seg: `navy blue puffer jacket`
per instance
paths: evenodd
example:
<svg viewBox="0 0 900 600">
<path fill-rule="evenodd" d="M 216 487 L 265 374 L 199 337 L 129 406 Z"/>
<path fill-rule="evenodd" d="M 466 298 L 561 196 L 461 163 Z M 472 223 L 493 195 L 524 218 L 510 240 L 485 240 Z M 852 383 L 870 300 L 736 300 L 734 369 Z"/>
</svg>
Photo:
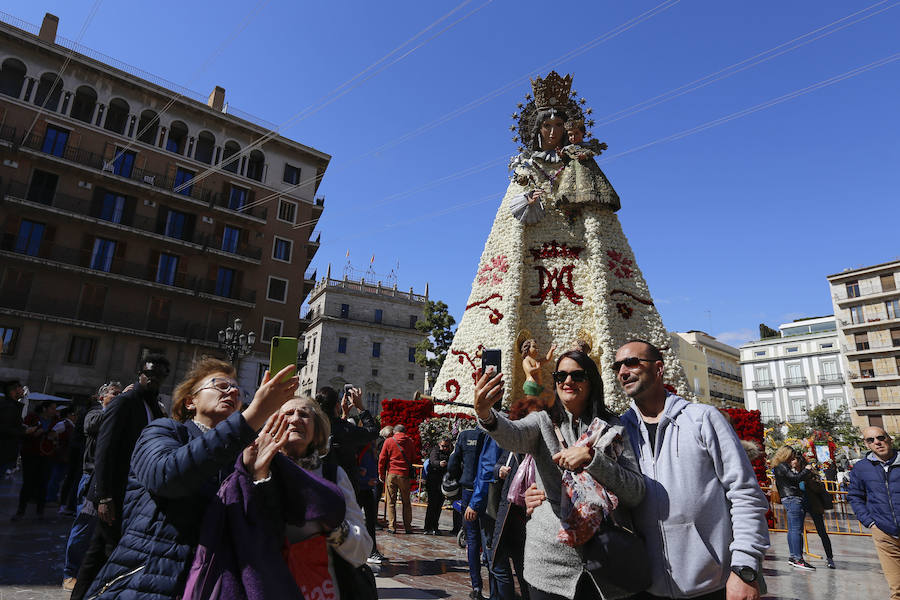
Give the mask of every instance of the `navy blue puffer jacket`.
<svg viewBox="0 0 900 600">
<path fill-rule="evenodd" d="M 239 453 L 257 437 L 240 413 L 235 413 L 212 430 L 202 434 L 193 422 L 180 423 L 171 419 L 156 419 L 145 428 L 135 446 L 126 494 L 122 538 L 90 588 L 86 598 L 160 600 L 169 600 L 183 593 L 186 577 L 198 540 L 204 512 L 224 479 L 230 473 Z"/>
<path fill-rule="evenodd" d="M 858 520 L 863 526 L 870 527 L 873 523 L 883 532 L 895 537 L 900 536 L 900 512 L 900 465 L 896 457 L 886 473 L 881 463 L 871 460 L 872 452 L 866 457 L 855 464 L 850 473 L 850 486 L 848 492 L 848 498 Z"/>
</svg>

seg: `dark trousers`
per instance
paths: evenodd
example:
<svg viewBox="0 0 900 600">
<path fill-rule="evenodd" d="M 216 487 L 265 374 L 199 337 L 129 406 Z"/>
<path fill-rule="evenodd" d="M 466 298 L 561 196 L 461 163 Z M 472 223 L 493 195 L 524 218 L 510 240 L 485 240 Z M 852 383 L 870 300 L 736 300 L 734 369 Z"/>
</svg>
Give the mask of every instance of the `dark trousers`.
<svg viewBox="0 0 900 600">
<path fill-rule="evenodd" d="M 572 600 L 602 600 L 600 593 L 598 592 L 591 579 L 588 575 L 583 573 L 578 583 L 575 595 Z M 563 596 L 542 591 L 530 586 L 529 592 L 530 600 L 570 600 Z"/>
<path fill-rule="evenodd" d="M 523 600 L 529 600 L 528 587 L 523 577 L 524 561 L 525 529 L 526 518 L 523 508 L 511 504 L 497 546 L 493 551 L 493 561 L 491 561 L 490 572 L 495 583 L 496 591 L 496 599 L 492 595 L 492 600 L 515 600 L 515 587 L 512 575 L 513 567 L 522 593 Z"/>
<path fill-rule="evenodd" d="M 816 514 L 810 510 L 808 501 L 804 498 L 804 507 L 813 521 L 823 546 L 826 557 L 830 559 L 833 558 L 833 551 L 830 539 L 826 530 L 823 514 Z"/>
<path fill-rule="evenodd" d="M 33 501 L 37 506 L 37 514 L 42 516 L 46 500 L 48 480 L 50 476 L 51 464 L 49 457 L 45 456 L 30 456 L 22 455 L 22 470 L 23 482 L 19 497 L 17 513 L 24 514 L 27 504 Z"/>
<path fill-rule="evenodd" d="M 98 518 L 90 543 L 82 561 L 77 576 L 77 581 L 69 600 L 82 600 L 96 577 L 108 559 L 119 540 L 121 533 L 121 515 L 117 514 L 117 519 L 112 525 L 108 525 Z"/>
<path fill-rule="evenodd" d="M 440 480 L 434 480 L 430 477 L 426 483 L 427 498 L 427 506 L 424 524 L 424 530 L 429 530 L 438 531 L 441 511 L 445 498 L 441 490 L 441 484 Z"/>
<path fill-rule="evenodd" d="M 463 521 L 463 526 L 465 533 L 467 548 L 467 554 L 468 564 L 472 589 L 480 592 L 482 589 L 481 560 L 482 549 L 481 530 L 481 525 L 479 519 L 471 521 Z M 462 506 L 467 507 L 474 491 L 470 489 L 462 489 Z"/>
<path fill-rule="evenodd" d="M 723 589 L 698 596 L 691 597 L 691 600 L 726 600 L 726 592 L 724 587 Z M 667 597 L 662 597 L 653 595 L 646 592 L 642 592 L 630 598 L 633 600 L 667 600 Z"/>
<path fill-rule="evenodd" d="M 375 540 L 378 498 L 376 498 L 376 489 L 361 489 L 356 496 L 358 504 L 363 509 L 366 523 L 366 528 L 372 540 L 372 546 L 370 553 L 375 551 L 377 546 Z"/>
</svg>

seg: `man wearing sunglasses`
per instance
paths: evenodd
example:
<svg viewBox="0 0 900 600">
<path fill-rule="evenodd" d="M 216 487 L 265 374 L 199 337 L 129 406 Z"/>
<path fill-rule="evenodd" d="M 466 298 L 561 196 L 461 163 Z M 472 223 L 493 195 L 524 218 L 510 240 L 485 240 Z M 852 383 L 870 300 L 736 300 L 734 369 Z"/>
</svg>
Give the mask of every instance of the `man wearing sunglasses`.
<svg viewBox="0 0 900 600">
<path fill-rule="evenodd" d="M 144 358 L 134 384 L 125 391 L 112 398 L 105 407 L 97 439 L 94 457 L 94 471 L 87 497 L 97 509 L 98 521 L 89 545 L 79 569 L 71 598 L 77 600 L 81 599 L 117 544 L 121 534 L 121 518 L 132 453 L 142 430 L 153 420 L 166 416 L 159 400 L 160 387 L 170 373 L 170 362 L 162 355 L 151 354 Z"/>
<path fill-rule="evenodd" d="M 633 340 L 618 349 L 612 367 L 621 386 L 632 401 L 631 407 L 621 418 L 637 456 L 646 484 L 646 496 L 634 512 L 635 525 L 645 539 L 651 571 L 651 587 L 636 598 L 693 598 L 707 600 L 758 600 L 760 593 L 758 580 L 764 552 L 770 544 L 765 516 L 768 506 L 746 454 L 733 428 L 715 407 L 689 402 L 665 390 L 663 356 L 658 348 L 644 341 Z"/>
<path fill-rule="evenodd" d="M 872 537 L 883 571 L 888 582 L 893 600 L 900 600 L 900 524 L 900 514 L 897 510 L 900 506 L 900 460 L 892 444 L 892 438 L 881 427 L 867 427 L 862 434 L 869 451 L 864 459 L 857 462 L 849 474 L 850 483 L 848 498 L 857 518 L 862 525 L 871 528 Z"/>
</svg>

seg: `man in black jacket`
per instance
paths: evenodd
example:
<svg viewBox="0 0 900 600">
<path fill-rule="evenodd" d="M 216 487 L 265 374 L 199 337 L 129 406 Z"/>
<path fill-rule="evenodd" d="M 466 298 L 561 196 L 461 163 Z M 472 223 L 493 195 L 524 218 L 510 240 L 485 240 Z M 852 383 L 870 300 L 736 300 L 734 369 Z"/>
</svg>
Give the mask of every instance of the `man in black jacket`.
<svg viewBox="0 0 900 600">
<path fill-rule="evenodd" d="M 24 386 L 17 380 L 12 380 L 2 383 L 3 398 L 0 398 L 0 479 L 6 477 L 7 471 L 15 470 L 19 452 L 19 445 L 24 435 L 25 428 L 23 424 L 21 399 L 25 394 Z"/>
<path fill-rule="evenodd" d="M 479 459 L 486 435 L 483 429 L 477 428 L 463 431 L 459 434 L 454 450 L 449 459 L 447 469 L 451 477 L 457 478 L 462 489 L 461 503 L 464 508 L 464 512 L 467 556 L 472 590 L 469 597 L 478 600 L 482 598 L 481 554 L 482 550 L 482 533 L 477 511 L 469 505 L 473 492 Z"/>
<path fill-rule="evenodd" d="M 348 476 L 357 495 L 360 489 L 358 459 L 358 454 L 363 447 L 378 438 L 378 426 L 371 414 L 362 403 L 361 392 L 357 387 L 348 389 L 343 400 L 349 401 L 349 405 L 357 408 L 358 412 L 357 422 L 361 425 L 359 427 L 341 418 L 342 404 L 339 400 L 337 391 L 330 387 L 322 387 L 314 398 L 330 419 L 332 432 L 330 452 L 337 458 L 338 463 L 344 470 Z"/>
<path fill-rule="evenodd" d="M 132 388 L 114 398 L 106 408 L 98 436 L 95 454 L 94 473 L 87 497 L 97 506 L 98 518 L 97 525 L 77 576 L 71 599 L 81 600 L 116 545 L 121 534 L 121 518 L 132 453 L 140 433 L 149 421 L 166 416 L 159 401 L 159 392 L 162 382 L 168 377 L 170 369 L 168 360 L 162 355 L 148 355 L 144 361 L 136 382 Z"/>
</svg>

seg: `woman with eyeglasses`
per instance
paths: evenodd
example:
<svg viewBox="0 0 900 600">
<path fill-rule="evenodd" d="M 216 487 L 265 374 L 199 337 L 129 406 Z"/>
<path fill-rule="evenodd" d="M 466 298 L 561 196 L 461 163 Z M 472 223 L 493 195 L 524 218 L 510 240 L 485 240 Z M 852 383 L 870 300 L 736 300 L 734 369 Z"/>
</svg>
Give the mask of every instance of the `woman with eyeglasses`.
<svg viewBox="0 0 900 600">
<path fill-rule="evenodd" d="M 646 491 L 632 447 L 618 418 L 607 410 L 603 397 L 603 385 L 597 366 L 589 356 L 577 349 L 559 356 L 553 376 L 555 394 L 549 411 L 536 411 L 517 421 L 510 420 L 491 407 L 503 396 L 503 373 L 491 378 L 485 373 L 476 383 L 474 407 L 481 425 L 501 447 L 512 452 L 532 454 L 535 462 L 537 486 L 544 491 L 547 501 L 537 507 L 527 525 L 524 561 L 524 578 L 529 583 L 530 600 L 585 599 L 616 599 L 631 595 L 606 581 L 594 581 L 584 570 L 581 550 L 558 541 L 563 470 L 584 470 L 609 491 L 616 495 L 619 503 L 613 514 L 618 525 L 631 529 L 630 508 L 641 502 Z M 618 430 L 624 444 L 623 452 L 615 460 L 600 452 L 575 444 L 596 416 Z"/>
<path fill-rule="evenodd" d="M 234 470 L 239 457 L 243 457 L 241 467 L 253 480 L 250 494 L 270 494 L 275 472 L 273 460 L 287 440 L 287 420 L 276 415 L 281 406 L 291 398 L 298 386 L 298 378 L 290 375 L 293 364 L 272 377 L 267 373 L 250 406 L 241 414 L 241 392 L 234 367 L 230 363 L 212 358 L 204 358 L 197 362 L 173 393 L 173 419 L 155 420 L 143 430 L 134 450 L 125 501 L 122 537 L 88 592 L 87 598 L 151 598 L 155 600 L 180 597 L 184 594 L 188 570 L 200 539 L 204 515 L 216 499 L 221 484 Z M 343 502 L 332 489 L 304 474 L 312 486 L 320 485 L 323 501 L 341 508 L 337 523 L 343 518 Z M 272 537 L 273 556 L 279 558 L 280 538 Z M 268 528 L 259 522 L 258 529 L 277 531 L 278 525 Z M 290 573 L 282 569 L 288 582 Z"/>
<path fill-rule="evenodd" d="M 804 504 L 804 482 L 809 481 L 813 478 L 813 467 L 808 464 L 802 467 L 800 455 L 790 446 L 785 445 L 778 449 L 770 462 L 777 490 L 786 514 L 788 529 L 789 563 L 792 567 L 803 570 L 811 571 L 816 569 L 803 558 L 803 544 L 802 540 L 806 511 Z"/>
</svg>

